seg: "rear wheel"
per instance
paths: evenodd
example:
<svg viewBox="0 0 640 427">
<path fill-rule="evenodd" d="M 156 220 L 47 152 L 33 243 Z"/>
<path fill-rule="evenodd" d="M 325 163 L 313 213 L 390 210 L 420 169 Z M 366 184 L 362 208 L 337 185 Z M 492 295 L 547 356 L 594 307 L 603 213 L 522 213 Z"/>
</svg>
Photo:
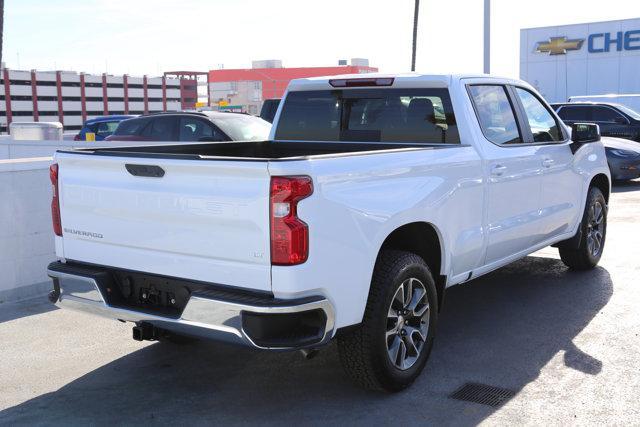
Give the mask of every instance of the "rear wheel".
<svg viewBox="0 0 640 427">
<path fill-rule="evenodd" d="M 560 245 L 559 250 L 561 259 L 567 267 L 577 270 L 585 270 L 593 268 L 597 265 L 602 255 L 604 247 L 606 235 L 607 217 L 607 208 L 606 201 L 603 194 L 599 188 L 595 187 L 590 187 L 581 224 L 581 238 L 578 248 Z"/>
<path fill-rule="evenodd" d="M 423 259 L 412 253 L 394 250 L 382 252 L 376 264 L 367 305 L 362 324 L 355 329 L 338 338 L 339 351 L 342 364 L 347 374 L 357 383 L 365 388 L 392 391 L 399 391 L 410 385 L 422 371 L 428 358 L 432 347 L 437 318 L 437 304 L 435 284 L 430 271 Z"/>
</svg>

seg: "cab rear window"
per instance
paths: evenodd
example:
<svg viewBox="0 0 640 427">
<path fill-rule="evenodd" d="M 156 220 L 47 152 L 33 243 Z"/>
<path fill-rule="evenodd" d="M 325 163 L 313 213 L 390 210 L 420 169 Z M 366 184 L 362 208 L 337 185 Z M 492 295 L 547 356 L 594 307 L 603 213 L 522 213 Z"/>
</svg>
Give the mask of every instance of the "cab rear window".
<svg viewBox="0 0 640 427">
<path fill-rule="evenodd" d="M 274 139 L 281 140 L 374 142 L 391 142 L 438 143 L 459 144 L 460 140 L 448 90 L 440 88 L 431 89 L 355 89 L 324 91 L 301 91 L 291 92 L 286 96 Z"/>
</svg>

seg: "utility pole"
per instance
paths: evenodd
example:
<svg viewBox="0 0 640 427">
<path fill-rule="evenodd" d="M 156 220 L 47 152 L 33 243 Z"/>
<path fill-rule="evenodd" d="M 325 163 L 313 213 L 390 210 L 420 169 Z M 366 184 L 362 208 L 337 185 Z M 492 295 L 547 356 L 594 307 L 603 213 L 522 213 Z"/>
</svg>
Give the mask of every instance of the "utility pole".
<svg viewBox="0 0 640 427">
<path fill-rule="evenodd" d="M 490 0 L 484 0 L 484 49 L 483 72 L 486 74 L 490 74 Z"/>
<path fill-rule="evenodd" d="M 417 30 L 418 22 L 419 6 L 420 0 L 415 0 L 415 5 L 413 23 L 413 37 L 412 54 L 411 71 L 415 71 L 416 54 L 417 38 Z"/>
</svg>

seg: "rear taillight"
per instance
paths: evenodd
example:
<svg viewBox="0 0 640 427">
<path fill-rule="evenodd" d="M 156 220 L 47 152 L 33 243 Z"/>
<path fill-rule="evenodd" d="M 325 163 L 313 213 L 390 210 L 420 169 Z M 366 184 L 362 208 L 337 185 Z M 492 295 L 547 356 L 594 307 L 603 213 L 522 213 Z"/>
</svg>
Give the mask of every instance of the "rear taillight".
<svg viewBox="0 0 640 427">
<path fill-rule="evenodd" d="M 271 237 L 271 264 L 276 265 L 292 265 L 304 263 L 308 259 L 309 243 L 308 225 L 297 216 L 297 206 L 299 201 L 311 195 L 313 191 L 313 186 L 311 178 L 306 176 L 271 177 L 270 197 L 271 221 L 270 225 Z"/>
<path fill-rule="evenodd" d="M 62 232 L 60 210 L 59 200 L 58 179 L 58 164 L 52 164 L 50 167 L 50 178 L 52 186 L 52 194 L 51 208 L 53 228 L 55 234 L 62 237 Z"/>
</svg>

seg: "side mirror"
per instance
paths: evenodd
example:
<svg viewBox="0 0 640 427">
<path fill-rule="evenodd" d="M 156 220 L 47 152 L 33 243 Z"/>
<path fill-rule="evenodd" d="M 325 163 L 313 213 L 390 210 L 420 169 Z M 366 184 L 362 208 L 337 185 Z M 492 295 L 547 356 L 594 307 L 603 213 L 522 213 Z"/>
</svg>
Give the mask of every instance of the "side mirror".
<svg viewBox="0 0 640 427">
<path fill-rule="evenodd" d="M 578 148 L 584 144 L 590 143 L 597 142 L 601 140 L 599 127 L 597 124 L 587 123 L 574 123 L 571 127 L 571 138 L 572 142 L 571 147 L 572 152 L 576 152 Z"/>
</svg>

